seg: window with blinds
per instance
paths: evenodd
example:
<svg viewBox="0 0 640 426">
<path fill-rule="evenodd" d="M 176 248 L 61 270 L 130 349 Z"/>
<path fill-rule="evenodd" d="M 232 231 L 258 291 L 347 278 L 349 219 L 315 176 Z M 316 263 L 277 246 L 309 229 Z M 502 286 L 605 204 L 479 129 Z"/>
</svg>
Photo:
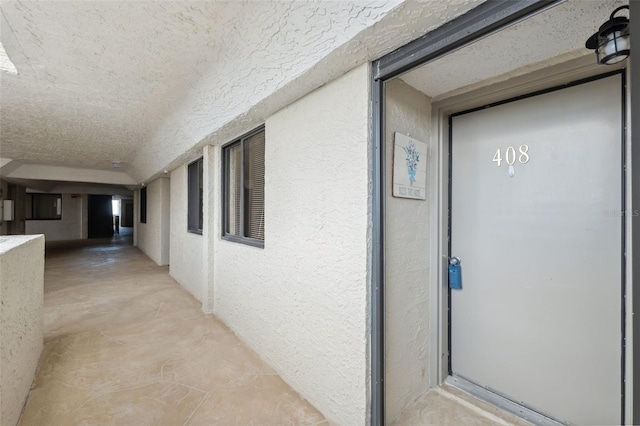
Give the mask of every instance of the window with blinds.
<svg viewBox="0 0 640 426">
<path fill-rule="evenodd" d="M 224 174 L 224 204 L 223 209 L 224 215 L 223 238 L 262 247 L 264 246 L 264 221 L 265 155 L 265 129 L 260 129 L 228 145 L 223 148 Z"/>
<path fill-rule="evenodd" d="M 240 227 L 241 221 L 241 187 L 242 181 L 241 177 L 242 167 L 242 145 L 239 143 L 228 148 L 227 155 L 227 165 L 228 169 L 227 182 L 227 220 L 226 233 L 232 235 L 241 236 L 241 231 Z"/>
<path fill-rule="evenodd" d="M 188 165 L 188 202 L 188 231 L 195 233 L 202 234 L 203 224 L 203 160 L 202 158 Z"/>
<path fill-rule="evenodd" d="M 146 223 L 147 221 L 147 189 L 148 188 L 144 187 L 140 189 L 140 207 L 139 211 L 140 215 L 140 223 Z"/>
</svg>

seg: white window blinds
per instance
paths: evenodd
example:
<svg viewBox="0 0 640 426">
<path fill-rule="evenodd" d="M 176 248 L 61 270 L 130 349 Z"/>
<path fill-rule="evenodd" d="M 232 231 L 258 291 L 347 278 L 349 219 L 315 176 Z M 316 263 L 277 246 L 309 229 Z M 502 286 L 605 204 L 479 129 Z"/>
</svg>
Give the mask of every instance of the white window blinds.
<svg viewBox="0 0 640 426">
<path fill-rule="evenodd" d="M 245 207 L 244 208 L 244 229 L 246 237 L 255 239 L 264 240 L 264 189 L 265 183 L 264 179 L 265 173 L 265 132 L 263 131 L 245 140 L 244 145 L 245 166 L 244 171 Z"/>
<path fill-rule="evenodd" d="M 226 233 L 239 236 L 240 235 L 241 213 L 241 198 L 242 146 L 240 143 L 229 148 L 227 152 L 227 174 L 228 183 L 227 194 L 227 216 Z"/>
<path fill-rule="evenodd" d="M 265 130 L 259 130 L 223 148 L 223 156 L 225 175 L 224 224 L 224 236 L 231 240 L 262 247 L 265 235 L 265 214 L 264 210 L 265 190 Z"/>
</svg>

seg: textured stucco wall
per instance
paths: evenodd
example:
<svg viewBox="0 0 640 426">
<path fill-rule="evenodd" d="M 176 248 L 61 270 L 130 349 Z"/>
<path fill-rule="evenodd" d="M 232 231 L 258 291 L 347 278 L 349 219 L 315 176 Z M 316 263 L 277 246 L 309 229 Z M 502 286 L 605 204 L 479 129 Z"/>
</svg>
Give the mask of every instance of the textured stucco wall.
<svg viewBox="0 0 640 426">
<path fill-rule="evenodd" d="M 221 180 L 221 164 L 220 160 L 221 150 L 221 146 L 214 146 L 208 145 L 203 148 L 203 225 L 203 262 L 202 275 L 204 283 L 202 298 L 202 310 L 207 313 L 214 313 L 214 299 L 215 282 L 216 252 L 215 250 L 220 239 L 222 214 L 220 206 L 220 194 L 222 193 Z"/>
<path fill-rule="evenodd" d="M 400 80 L 394 80 L 387 85 L 386 98 L 386 171 L 385 260 L 386 271 L 385 282 L 385 380 L 386 416 L 389 422 L 428 388 L 429 320 L 429 248 L 430 234 L 429 194 L 433 186 L 427 181 L 427 200 L 415 200 L 392 197 L 393 135 L 396 131 L 430 144 L 431 110 L 430 99 Z"/>
<path fill-rule="evenodd" d="M 139 223 L 139 205 L 136 209 L 136 219 L 137 231 L 135 234 L 137 247 L 145 253 L 150 258 L 159 265 L 169 265 L 170 239 L 170 183 L 168 178 L 159 178 L 147 185 L 147 219 L 146 223 Z M 139 199 L 139 190 L 136 190 L 137 201 Z"/>
<path fill-rule="evenodd" d="M 265 248 L 261 249 L 223 240 L 217 241 L 215 279 L 215 312 L 245 341 L 251 346 L 288 382 L 331 420 L 342 425 L 364 425 L 367 421 L 368 365 L 368 296 L 367 281 L 368 209 L 369 67 L 363 65 L 269 117 L 266 122 Z"/>
<path fill-rule="evenodd" d="M 62 194 L 62 216 L 61 220 L 27 220 L 25 233 L 29 235 L 38 234 L 44 234 L 47 241 L 73 240 L 87 238 L 86 229 L 86 222 L 82 220 L 87 216 L 88 203 L 87 196 L 76 196 L 72 197 L 71 194 Z"/>
<path fill-rule="evenodd" d="M 10 426 L 16 425 L 31 386 L 43 345 L 43 330 L 44 236 L 0 236 L 0 418 L 0 424 Z"/>
<path fill-rule="evenodd" d="M 188 196 L 187 177 L 187 166 L 185 165 L 171 171 L 170 186 L 171 190 L 170 201 L 171 214 L 170 221 L 170 275 L 200 301 L 203 301 L 203 235 L 187 232 L 187 214 L 188 210 L 187 203 Z"/>
</svg>

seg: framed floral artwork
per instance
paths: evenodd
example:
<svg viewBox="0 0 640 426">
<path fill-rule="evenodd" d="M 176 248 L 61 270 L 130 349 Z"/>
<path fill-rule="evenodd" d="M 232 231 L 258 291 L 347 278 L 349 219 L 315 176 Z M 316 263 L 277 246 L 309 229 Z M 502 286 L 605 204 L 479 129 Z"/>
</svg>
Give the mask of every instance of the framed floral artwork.
<svg viewBox="0 0 640 426">
<path fill-rule="evenodd" d="M 393 163 L 392 184 L 394 197 L 426 200 L 427 155 L 427 144 L 395 131 L 394 136 Z"/>
</svg>

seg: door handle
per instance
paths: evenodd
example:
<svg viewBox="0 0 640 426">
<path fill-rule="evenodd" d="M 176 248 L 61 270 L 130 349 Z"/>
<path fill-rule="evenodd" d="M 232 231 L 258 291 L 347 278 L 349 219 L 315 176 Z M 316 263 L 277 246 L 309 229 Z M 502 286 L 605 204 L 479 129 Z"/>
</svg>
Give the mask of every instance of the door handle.
<svg viewBox="0 0 640 426">
<path fill-rule="evenodd" d="M 459 257 L 450 257 L 449 260 L 449 264 L 455 266 L 461 265 L 460 264 L 461 261 Z"/>
</svg>

